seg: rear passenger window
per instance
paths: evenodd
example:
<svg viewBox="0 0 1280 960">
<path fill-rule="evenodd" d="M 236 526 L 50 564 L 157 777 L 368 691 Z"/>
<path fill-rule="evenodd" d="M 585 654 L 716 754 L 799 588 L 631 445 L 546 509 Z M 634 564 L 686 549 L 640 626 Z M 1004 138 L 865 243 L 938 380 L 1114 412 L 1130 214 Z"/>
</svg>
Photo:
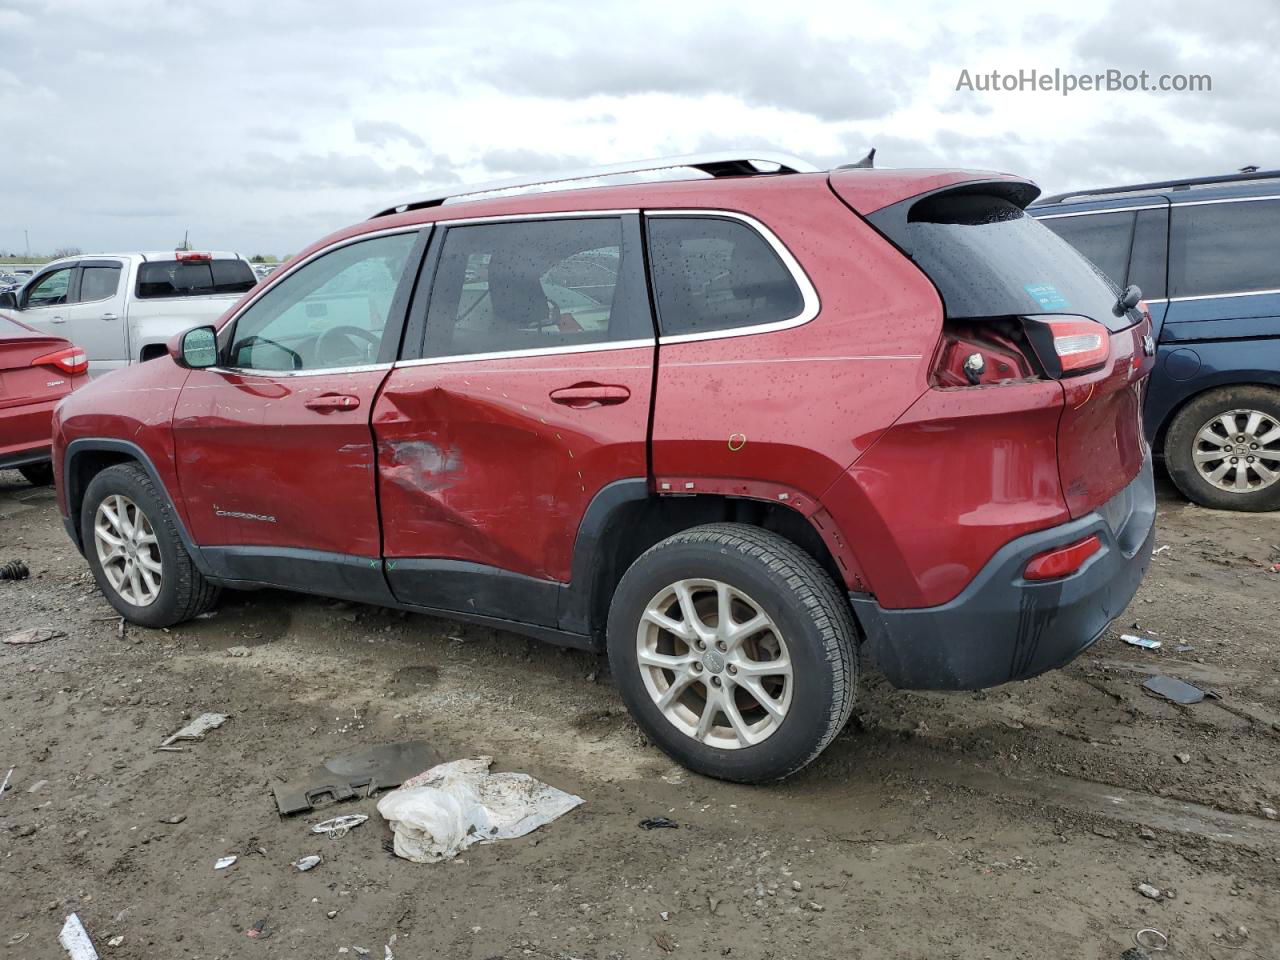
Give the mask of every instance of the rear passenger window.
<svg viewBox="0 0 1280 960">
<path fill-rule="evenodd" d="M 1176 297 L 1239 293 L 1280 288 L 1280 200 L 1261 200 L 1174 206 L 1171 215 L 1170 260 L 1170 296 Z"/>
<path fill-rule="evenodd" d="M 1134 231 L 1135 213 L 1131 211 L 1045 218 L 1040 221 L 1082 253 L 1114 283 L 1121 287 L 1125 287 L 1130 251 Z"/>
<path fill-rule="evenodd" d="M 661 333 L 665 336 L 699 334 L 790 320 L 802 314 L 805 302 L 796 281 L 772 247 L 757 231 L 742 222 L 725 218 L 651 216 L 647 222 L 650 262 Z"/>
<path fill-rule="evenodd" d="M 426 356 L 456 356 L 561 348 L 653 338 L 638 250 L 627 239 L 623 221 L 617 217 L 523 221 L 448 227 L 433 283 L 427 321 Z"/>
<path fill-rule="evenodd" d="M 82 268 L 79 302 L 90 302 L 107 299 L 113 297 L 117 291 L 121 274 L 121 268 L 117 266 L 95 266 Z"/>
</svg>

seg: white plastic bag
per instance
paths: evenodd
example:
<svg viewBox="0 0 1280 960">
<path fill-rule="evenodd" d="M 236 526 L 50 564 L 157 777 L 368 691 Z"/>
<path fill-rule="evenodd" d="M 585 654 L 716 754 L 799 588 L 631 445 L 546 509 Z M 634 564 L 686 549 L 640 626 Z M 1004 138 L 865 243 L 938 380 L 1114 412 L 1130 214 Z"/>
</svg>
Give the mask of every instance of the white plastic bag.
<svg viewBox="0 0 1280 960">
<path fill-rule="evenodd" d="M 395 854 L 411 861 L 429 863 L 451 858 L 474 843 L 521 837 L 583 803 L 581 798 L 553 788 L 523 773 L 489 774 L 490 756 L 442 763 L 410 779 L 380 799 L 376 807 L 393 828 Z"/>
</svg>

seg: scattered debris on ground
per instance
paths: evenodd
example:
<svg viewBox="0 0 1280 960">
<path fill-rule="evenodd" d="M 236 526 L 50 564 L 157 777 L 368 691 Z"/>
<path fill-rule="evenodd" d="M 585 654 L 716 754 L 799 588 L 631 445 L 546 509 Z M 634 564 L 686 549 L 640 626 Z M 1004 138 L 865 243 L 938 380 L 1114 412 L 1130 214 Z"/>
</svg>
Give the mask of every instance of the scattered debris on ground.
<svg viewBox="0 0 1280 960">
<path fill-rule="evenodd" d="M 15 581 L 27 579 L 30 575 L 29 569 L 25 562 L 18 560 L 11 560 L 0 565 L 0 581 Z"/>
<path fill-rule="evenodd" d="M 2 642 L 9 645 L 27 645 L 41 643 L 65 637 L 64 632 L 43 628 L 29 628 L 5 637 Z"/>
<path fill-rule="evenodd" d="M 1191 705 L 1205 700 L 1205 692 L 1199 688 L 1178 679 L 1162 675 L 1157 675 L 1151 677 L 1142 684 L 1144 688 L 1156 695 L 1182 705 Z"/>
<path fill-rule="evenodd" d="M 215 713 L 204 713 L 191 722 L 168 737 L 160 744 L 160 748 L 183 749 L 185 748 L 173 748 L 172 745 L 178 741 L 198 741 L 203 740 L 206 733 L 221 726 L 230 718 L 226 715 Z"/>
<path fill-rule="evenodd" d="M 59 936 L 59 942 L 67 952 L 71 960 L 98 960 L 98 954 L 89 936 L 77 914 L 71 913 L 65 920 Z"/>
<path fill-rule="evenodd" d="M 378 746 L 364 751 L 332 757 L 301 779 L 273 787 L 278 810 L 281 815 L 291 815 L 307 811 L 324 802 L 330 803 L 355 799 L 361 795 L 369 797 L 380 791 L 397 787 L 406 779 L 439 763 L 441 758 L 427 742 L 419 740 Z"/>
<path fill-rule="evenodd" d="M 678 823 L 664 816 L 655 816 L 643 820 L 638 823 L 640 827 L 647 830 L 660 829 L 678 829 Z"/>
<path fill-rule="evenodd" d="M 1124 642 L 1132 646 L 1153 650 L 1158 649 L 1162 646 L 1162 641 L 1130 634 L 1122 634 L 1120 639 Z"/>
<path fill-rule="evenodd" d="M 419 863 L 432 863 L 451 858 L 473 844 L 521 837 L 552 821 L 583 803 L 582 798 L 551 787 L 524 773 L 489 773 L 493 758 L 484 756 L 443 763 L 405 781 L 403 785 L 378 801 L 378 811 L 389 821 L 394 833 L 394 852 L 399 856 Z"/>
</svg>

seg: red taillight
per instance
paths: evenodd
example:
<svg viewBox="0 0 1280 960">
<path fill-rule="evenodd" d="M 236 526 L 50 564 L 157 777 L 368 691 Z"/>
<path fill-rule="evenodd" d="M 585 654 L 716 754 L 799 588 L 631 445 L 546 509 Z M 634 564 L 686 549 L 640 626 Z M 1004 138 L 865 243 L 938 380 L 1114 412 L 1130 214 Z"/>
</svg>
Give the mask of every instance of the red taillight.
<svg viewBox="0 0 1280 960">
<path fill-rule="evenodd" d="M 977 386 L 1027 378 L 1033 375 L 1028 361 L 1013 342 L 993 331 L 958 328 L 944 331 L 934 368 L 933 381 L 935 385 L 945 387 Z"/>
<path fill-rule="evenodd" d="M 212 261 L 212 255 L 207 252 L 183 251 L 176 251 L 176 258 L 179 262 Z"/>
<path fill-rule="evenodd" d="M 31 361 L 30 366 L 50 366 L 72 376 L 76 376 L 84 373 L 88 370 L 89 362 L 87 356 L 81 348 L 75 347 L 61 349 L 38 357 Z"/>
<path fill-rule="evenodd" d="M 1109 332 L 1103 325 L 1091 320 L 1073 319 L 1048 319 L 1041 321 L 1051 331 L 1053 347 L 1064 375 L 1096 368 L 1104 364 L 1109 356 Z"/>
<path fill-rule="evenodd" d="M 1081 541 L 1043 553 L 1033 558 L 1026 566 L 1023 576 L 1026 580 L 1041 581 L 1064 577 L 1076 572 L 1085 562 L 1102 547 L 1098 535 L 1091 535 Z"/>
</svg>

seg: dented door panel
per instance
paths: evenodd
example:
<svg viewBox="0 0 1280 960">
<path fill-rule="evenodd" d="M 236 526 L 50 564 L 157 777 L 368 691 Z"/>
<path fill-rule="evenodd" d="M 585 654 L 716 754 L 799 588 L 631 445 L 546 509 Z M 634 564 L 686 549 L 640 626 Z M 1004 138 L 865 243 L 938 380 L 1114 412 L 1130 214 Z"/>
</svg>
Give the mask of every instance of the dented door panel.
<svg viewBox="0 0 1280 960">
<path fill-rule="evenodd" d="M 377 447 L 379 486 L 388 577 L 400 600 L 414 602 L 404 579 L 396 576 L 396 560 L 414 558 L 465 561 L 540 579 L 569 582 L 573 543 L 587 504 L 602 487 L 619 478 L 647 476 L 646 442 L 654 352 L 651 346 L 556 355 L 522 356 L 401 365 L 394 369 L 375 406 L 373 424 Z M 551 399 L 554 391 L 590 383 L 626 389 L 626 401 L 570 405 Z"/>
</svg>

